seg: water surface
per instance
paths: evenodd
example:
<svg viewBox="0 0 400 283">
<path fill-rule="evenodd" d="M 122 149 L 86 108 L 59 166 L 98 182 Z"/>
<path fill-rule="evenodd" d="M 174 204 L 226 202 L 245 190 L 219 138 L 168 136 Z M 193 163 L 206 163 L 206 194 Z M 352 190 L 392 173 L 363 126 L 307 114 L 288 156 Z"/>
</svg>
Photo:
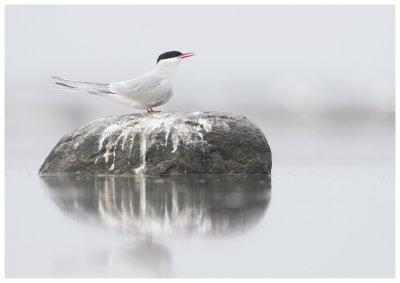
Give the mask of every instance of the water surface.
<svg viewBox="0 0 400 283">
<path fill-rule="evenodd" d="M 273 163 L 271 179 L 263 177 L 231 178 L 180 177 L 168 178 L 87 177 L 83 178 L 61 177 L 38 177 L 37 170 L 60 136 L 31 134 L 31 143 L 23 143 L 17 134 L 7 135 L 5 199 L 6 203 L 5 233 L 6 277 L 390 277 L 394 276 L 394 131 L 392 126 L 364 124 L 354 125 L 291 127 L 286 124 L 269 123 L 262 126 L 272 149 Z M 20 154 L 21 148 L 26 148 L 25 155 Z"/>
</svg>

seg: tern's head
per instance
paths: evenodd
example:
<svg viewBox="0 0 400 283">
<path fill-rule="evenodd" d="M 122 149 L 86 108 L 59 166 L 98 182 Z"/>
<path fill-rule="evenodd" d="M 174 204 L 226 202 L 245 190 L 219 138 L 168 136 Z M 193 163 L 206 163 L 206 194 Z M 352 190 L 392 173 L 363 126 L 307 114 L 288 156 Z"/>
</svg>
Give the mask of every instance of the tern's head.
<svg viewBox="0 0 400 283">
<path fill-rule="evenodd" d="M 160 55 L 157 60 L 157 66 L 174 66 L 178 65 L 181 60 L 185 58 L 190 57 L 196 55 L 193 53 L 182 53 L 178 51 L 168 51 L 170 52 L 166 52 Z"/>
</svg>

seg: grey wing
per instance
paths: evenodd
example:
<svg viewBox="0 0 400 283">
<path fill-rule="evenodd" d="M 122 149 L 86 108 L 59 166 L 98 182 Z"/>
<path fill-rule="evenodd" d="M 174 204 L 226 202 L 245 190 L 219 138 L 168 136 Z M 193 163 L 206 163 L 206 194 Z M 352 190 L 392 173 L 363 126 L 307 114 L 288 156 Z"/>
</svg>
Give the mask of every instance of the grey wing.
<svg viewBox="0 0 400 283">
<path fill-rule="evenodd" d="M 154 107 L 162 104 L 168 100 L 172 94 L 172 88 L 168 80 L 162 77 L 156 76 L 144 75 L 127 81 L 111 83 L 109 87 L 111 91 L 128 98 L 134 101 L 139 105 L 143 106 L 143 108 Z"/>
</svg>

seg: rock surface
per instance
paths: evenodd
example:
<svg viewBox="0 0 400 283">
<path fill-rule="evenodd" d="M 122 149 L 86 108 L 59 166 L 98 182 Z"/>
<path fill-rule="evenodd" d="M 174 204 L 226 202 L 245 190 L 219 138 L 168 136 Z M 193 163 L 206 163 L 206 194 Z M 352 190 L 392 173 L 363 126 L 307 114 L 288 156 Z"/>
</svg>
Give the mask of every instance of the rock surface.
<svg viewBox="0 0 400 283">
<path fill-rule="evenodd" d="M 218 112 L 164 112 L 160 113 L 131 114 L 107 117 L 93 121 L 80 127 L 62 138 L 54 148 L 44 162 L 39 171 L 40 175 L 73 174 L 100 175 L 102 174 L 155 175 L 214 174 L 270 174 L 272 164 L 270 148 L 264 135 L 258 127 L 244 116 Z"/>
</svg>

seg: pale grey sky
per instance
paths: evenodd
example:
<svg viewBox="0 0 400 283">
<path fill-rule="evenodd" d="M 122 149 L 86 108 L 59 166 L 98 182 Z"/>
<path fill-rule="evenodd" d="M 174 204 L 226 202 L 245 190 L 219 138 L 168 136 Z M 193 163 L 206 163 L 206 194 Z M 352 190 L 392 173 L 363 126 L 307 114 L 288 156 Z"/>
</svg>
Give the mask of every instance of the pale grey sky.
<svg viewBox="0 0 400 283">
<path fill-rule="evenodd" d="M 129 79 L 153 68 L 160 53 L 171 50 L 186 52 L 196 52 L 196 56 L 189 59 L 181 64 L 178 72 L 174 98 L 160 110 L 217 110 L 238 112 L 245 115 L 254 112 L 265 114 L 289 116 L 320 115 L 324 113 L 361 112 L 368 111 L 372 114 L 386 115 L 394 112 L 394 6 L 261 6 L 6 6 L 6 113 L 64 107 L 67 113 L 71 107 L 83 117 L 85 121 L 104 115 L 137 112 L 99 97 L 52 90 L 51 75 L 86 81 L 107 82 Z"/>
</svg>

